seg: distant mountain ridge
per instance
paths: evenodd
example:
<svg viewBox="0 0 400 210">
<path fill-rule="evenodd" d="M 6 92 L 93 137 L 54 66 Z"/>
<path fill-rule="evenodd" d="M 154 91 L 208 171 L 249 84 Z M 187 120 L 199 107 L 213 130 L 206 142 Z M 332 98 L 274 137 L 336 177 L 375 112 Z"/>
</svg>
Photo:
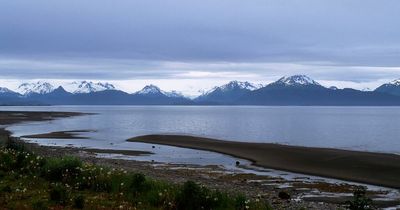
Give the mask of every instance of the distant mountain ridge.
<svg viewBox="0 0 400 210">
<path fill-rule="evenodd" d="M 319 83 L 304 75 L 295 75 L 288 77 L 284 77 L 264 87 L 246 94 L 237 101 L 237 104 L 246 105 L 274 105 L 297 106 L 367 106 L 385 106 L 400 105 L 400 98 L 389 94 L 376 92 L 369 92 L 346 88 L 342 89 L 332 88 L 327 88 L 319 84 Z"/>
<path fill-rule="evenodd" d="M 114 90 L 115 88 L 115 86 L 109 83 L 103 83 L 99 82 L 95 83 L 91 81 L 84 81 L 76 82 L 76 81 L 63 86 L 66 86 L 62 88 L 65 88 L 68 92 L 75 93 L 86 93 L 102 91 L 107 90 Z"/>
<path fill-rule="evenodd" d="M 135 94 L 139 95 L 156 96 L 163 96 L 175 98 L 184 98 L 185 96 L 179 92 L 174 90 L 169 92 L 161 90 L 160 88 L 156 86 L 151 84 L 152 85 L 147 85 L 141 90 L 136 92 Z"/>
<path fill-rule="evenodd" d="M 56 87 L 50 83 L 41 81 L 30 83 L 23 83 L 17 87 L 17 91 L 13 91 L 5 87 L 0 87 L 0 105 L 268 105 L 291 106 L 311 106 L 315 105 L 322 106 L 400 106 L 400 80 L 395 80 L 389 83 L 384 84 L 373 91 L 357 90 L 348 88 L 340 89 L 334 86 L 328 88 L 321 85 L 316 81 L 305 75 L 292 75 L 283 77 L 267 85 L 261 85 L 253 84 L 249 82 L 233 81 L 223 85 L 215 87 L 194 99 L 189 99 L 177 91 L 164 91 L 152 84 L 147 85 L 137 92 L 129 93 L 119 90 L 112 84 L 105 82 L 79 81 Z"/>
<path fill-rule="evenodd" d="M 277 81 L 272 84 L 278 85 L 289 86 L 308 86 L 310 85 L 321 86 L 320 84 L 312 79 L 305 75 L 295 75 L 291 76 L 286 76 L 281 78 Z"/>
<path fill-rule="evenodd" d="M 28 95 L 33 93 L 44 94 L 52 92 L 54 90 L 54 86 L 47 82 L 37 81 L 39 82 L 33 83 L 22 83 L 22 84 L 18 86 L 17 92 L 23 95 Z"/>
<path fill-rule="evenodd" d="M 393 80 L 393 81 L 382 85 L 376 89 L 374 90 L 377 92 L 390 94 L 398 96 L 400 96 L 400 79 L 396 79 L 398 80 Z"/>
<path fill-rule="evenodd" d="M 215 87 L 212 89 L 204 93 L 198 97 L 193 100 L 197 102 L 205 104 L 209 103 L 212 104 L 230 104 L 235 103 L 236 99 L 237 100 L 244 95 L 250 92 L 258 89 L 262 87 L 262 85 L 256 85 L 248 82 L 232 81 L 224 85 Z"/>
<path fill-rule="evenodd" d="M 2 88 L 4 93 L 0 92 L 0 104 L 8 104 L 3 101 L 11 101 L 26 102 L 27 105 L 35 104 L 50 105 L 164 105 L 187 104 L 191 104 L 192 102 L 177 91 L 166 92 L 154 85 L 145 86 L 142 90 L 131 94 L 116 89 L 115 86 L 109 83 L 103 83 L 99 82 L 95 83 L 90 81 L 82 81 L 80 82 L 73 82 L 66 85 L 68 89 L 67 91 L 62 85 L 57 88 L 46 82 L 24 83 L 19 88 L 22 93 L 16 93 L 6 88 Z M 7 95 L 11 95 L 12 99 Z"/>
</svg>

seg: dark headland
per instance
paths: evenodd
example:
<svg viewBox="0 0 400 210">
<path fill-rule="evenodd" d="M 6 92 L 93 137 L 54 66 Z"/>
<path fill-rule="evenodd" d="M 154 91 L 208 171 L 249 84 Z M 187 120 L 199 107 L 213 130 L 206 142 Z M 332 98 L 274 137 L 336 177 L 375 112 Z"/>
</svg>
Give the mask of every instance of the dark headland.
<svg viewBox="0 0 400 210">
<path fill-rule="evenodd" d="M 140 142 L 166 145 L 196 149 L 212 151 L 229 155 L 253 161 L 254 165 L 275 169 L 307 174 L 335 178 L 352 181 L 395 188 L 400 188 L 400 155 L 367 152 L 353 151 L 334 149 L 303 147 L 282 145 L 267 143 L 252 143 L 228 141 L 200 137 L 177 135 L 147 135 L 132 138 L 127 141 L 133 142 Z"/>
</svg>

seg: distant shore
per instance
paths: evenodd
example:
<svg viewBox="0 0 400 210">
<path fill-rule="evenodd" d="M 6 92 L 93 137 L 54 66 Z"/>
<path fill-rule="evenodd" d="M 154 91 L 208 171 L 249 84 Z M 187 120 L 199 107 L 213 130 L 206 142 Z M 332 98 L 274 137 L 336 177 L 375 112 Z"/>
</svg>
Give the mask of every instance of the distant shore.
<svg viewBox="0 0 400 210">
<path fill-rule="evenodd" d="M 48 112 L 42 111 L 38 112 L 32 111 L 0 111 L 0 125 L 7 125 L 24 122 L 35 121 L 45 121 L 57 119 L 62 118 L 78 116 L 87 115 L 87 113 L 69 112 Z"/>
<path fill-rule="evenodd" d="M 400 155 L 333 149 L 317 148 L 282 145 L 266 143 L 253 143 L 226 141 L 208 138 L 179 135 L 147 135 L 132 138 L 126 141 L 158 144 L 211 151 L 229 155 L 253 161 L 255 165 L 263 167 L 312 175 L 315 175 L 334 178 L 394 188 L 400 188 Z"/>
</svg>

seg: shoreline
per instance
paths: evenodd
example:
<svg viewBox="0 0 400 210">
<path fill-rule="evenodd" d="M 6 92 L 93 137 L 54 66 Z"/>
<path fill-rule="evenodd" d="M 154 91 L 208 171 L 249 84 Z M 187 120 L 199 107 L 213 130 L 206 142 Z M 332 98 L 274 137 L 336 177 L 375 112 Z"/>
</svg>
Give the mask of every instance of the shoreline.
<svg viewBox="0 0 400 210">
<path fill-rule="evenodd" d="M 105 158 L 97 156 L 96 153 L 108 153 L 108 150 L 90 151 L 85 148 L 67 147 L 43 146 L 36 143 L 27 142 L 17 137 L 10 137 L 11 132 L 4 129 L 0 129 L 0 142 L 5 140 L 13 142 L 24 147 L 35 154 L 46 157 L 54 157 L 59 158 L 67 156 L 77 157 L 84 162 L 93 165 L 132 172 L 141 173 L 154 179 L 176 184 L 182 184 L 188 180 L 194 181 L 215 190 L 219 190 L 227 193 L 233 195 L 240 193 L 254 199 L 261 197 L 270 202 L 274 209 L 297 209 L 301 208 L 310 209 L 337 209 L 346 201 L 351 198 L 346 196 L 338 196 L 337 199 L 326 198 L 322 201 L 315 202 L 312 197 L 302 200 L 289 200 L 279 198 L 279 193 L 284 192 L 289 193 L 291 197 L 296 198 L 301 195 L 306 191 L 312 191 L 312 189 L 327 190 L 334 193 L 342 193 L 340 192 L 352 193 L 355 186 L 347 184 L 338 186 L 339 185 L 320 182 L 314 183 L 310 185 L 301 181 L 286 181 L 280 178 L 267 177 L 250 174 L 232 174 L 226 173 L 221 169 L 214 166 L 196 166 L 181 164 L 164 163 L 143 161 L 120 159 Z M 400 204 L 400 201 L 394 201 L 390 200 L 389 202 L 380 202 L 378 201 L 374 204 L 384 207 L 388 207 Z M 379 192 L 369 191 L 374 197 L 386 194 L 387 192 L 380 194 Z M 276 186 L 293 184 L 293 187 L 285 188 L 280 188 Z M 140 153 L 130 155 L 140 155 L 141 151 L 136 151 Z M 263 183 L 268 183 L 268 185 L 263 185 Z M 263 182 L 256 181 L 261 179 Z M 297 188 L 303 188 L 298 191 Z"/>
<path fill-rule="evenodd" d="M 79 134 L 91 132 L 97 132 L 93 130 L 69 130 L 67 131 L 60 131 L 45 133 L 41 134 L 25 135 L 19 137 L 21 138 L 40 139 L 40 138 L 51 139 L 88 139 L 87 137 L 79 136 Z"/>
<path fill-rule="evenodd" d="M 188 148 L 216 152 L 252 161 L 254 165 L 266 168 L 269 168 L 291 172 L 306 174 L 339 179 L 380 186 L 398 189 L 400 189 L 400 156 L 393 154 L 366 152 L 335 149 L 306 147 L 282 145 L 269 143 L 255 143 L 237 142 L 192 136 L 176 135 L 148 135 L 130 138 L 126 141 L 133 142 L 138 142 L 164 145 Z"/>
<path fill-rule="evenodd" d="M 286 180 L 285 178 L 266 175 L 259 175 L 251 173 L 231 173 L 225 169 L 214 165 L 208 165 L 204 166 L 146 161 L 141 161 L 129 159 L 111 158 L 105 158 L 97 154 L 122 154 L 126 151 L 102 149 L 93 149 L 74 147 L 45 146 L 32 142 L 28 142 L 18 137 L 9 137 L 10 140 L 25 147 L 36 154 L 48 157 L 59 157 L 72 156 L 77 157 L 83 161 L 90 164 L 129 171 L 142 173 L 157 180 L 162 180 L 173 183 L 181 184 L 188 180 L 192 180 L 216 190 L 219 190 L 233 194 L 240 192 L 254 199 L 260 196 L 270 201 L 272 205 L 278 209 L 298 209 L 302 207 L 308 209 L 338 209 L 347 201 L 351 198 L 351 194 L 358 184 L 356 183 L 338 182 L 327 182 L 324 180 L 308 180 L 300 176 L 290 180 Z M 391 207 L 400 205 L 400 201 L 396 192 L 396 197 L 386 197 L 395 191 L 382 188 L 375 189 L 367 188 L 369 196 L 373 199 L 374 205 L 381 208 Z M 278 194 L 282 192 L 288 193 L 293 200 L 280 199 Z M 143 151 L 128 150 L 125 155 L 143 155 Z M 2 129 L 6 135 L 11 132 Z M 387 200 L 381 200 L 383 198 Z"/>
<path fill-rule="evenodd" d="M 100 150 L 84 151 L 89 148 L 64 147 L 44 146 L 35 143 L 25 141 L 18 137 L 10 137 L 10 132 L 1 127 L 0 132 L 0 137 L 16 142 L 25 146 L 31 151 L 43 156 L 54 157 L 75 156 L 87 163 L 113 168 L 117 168 L 129 171 L 140 172 L 155 179 L 163 180 L 174 183 L 182 183 L 187 180 L 192 180 L 210 187 L 210 188 L 234 193 L 240 192 L 253 198 L 260 196 L 270 201 L 272 205 L 278 209 L 298 209 L 301 207 L 308 209 L 337 209 L 346 201 L 351 198 L 347 195 L 352 193 L 356 184 L 338 184 L 321 181 L 311 182 L 300 180 L 286 180 L 280 177 L 272 177 L 247 173 L 227 173 L 221 168 L 219 169 L 214 166 L 208 166 L 200 167 L 183 164 L 163 163 L 121 159 L 103 158 L 95 153 L 121 153 L 121 151 L 115 150 Z M 34 121 L 43 121 L 57 119 L 55 116 L 64 115 L 61 117 L 67 117 L 84 115 L 83 113 L 63 114 L 52 112 L 0 112 L 0 116 L 11 115 L 5 118 L 0 117 L 0 124 L 4 125 L 8 125 L 21 122 Z M 388 201 L 382 201 L 378 198 L 385 198 L 391 191 L 367 191 L 373 199 L 374 197 L 374 205 L 381 207 L 390 207 L 400 204 L 400 200 L 396 198 L 388 198 Z M 278 197 L 280 192 L 284 192 L 289 193 L 293 200 L 283 200 Z M 131 151 L 130 155 L 140 155 L 144 151 Z M 25 116 L 17 120 L 8 120 L 14 116 Z M 332 198 L 330 193 L 336 194 Z M 313 192 L 321 192 L 317 194 L 313 194 Z M 311 195 L 305 197 L 302 195 Z"/>
<path fill-rule="evenodd" d="M 50 112 L 52 111 L 47 112 L 39 111 L 41 112 L 31 111 L 0 111 L 0 125 L 6 126 L 7 125 L 15 124 L 23 122 L 45 121 L 50 121 L 56 119 L 71 117 L 77 116 L 90 115 L 89 113 L 69 112 Z"/>
</svg>

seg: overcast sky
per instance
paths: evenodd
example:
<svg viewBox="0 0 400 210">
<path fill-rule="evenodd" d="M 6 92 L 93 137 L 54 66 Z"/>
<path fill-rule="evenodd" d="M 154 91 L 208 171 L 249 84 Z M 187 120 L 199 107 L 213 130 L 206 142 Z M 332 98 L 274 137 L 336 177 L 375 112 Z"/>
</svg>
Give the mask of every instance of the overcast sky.
<svg viewBox="0 0 400 210">
<path fill-rule="evenodd" d="M 155 84 L 166 90 L 177 89 L 187 94 L 195 94 L 200 89 L 205 89 L 233 80 L 244 80 L 266 84 L 284 75 L 305 74 L 326 85 L 334 84 L 340 87 L 373 88 L 384 82 L 400 78 L 400 1 L 396 0 L 337 0 L 333 1 L 315 0 L 284 1 L 256 0 L 203 0 L 199 1 L 185 0 L 59 0 L 37 0 L 33 1 L 19 0 L 0 0 L 0 86 L 15 85 L 22 81 L 43 80 L 59 82 L 75 80 L 111 81 L 124 90 L 132 92 L 149 83 Z"/>
</svg>

